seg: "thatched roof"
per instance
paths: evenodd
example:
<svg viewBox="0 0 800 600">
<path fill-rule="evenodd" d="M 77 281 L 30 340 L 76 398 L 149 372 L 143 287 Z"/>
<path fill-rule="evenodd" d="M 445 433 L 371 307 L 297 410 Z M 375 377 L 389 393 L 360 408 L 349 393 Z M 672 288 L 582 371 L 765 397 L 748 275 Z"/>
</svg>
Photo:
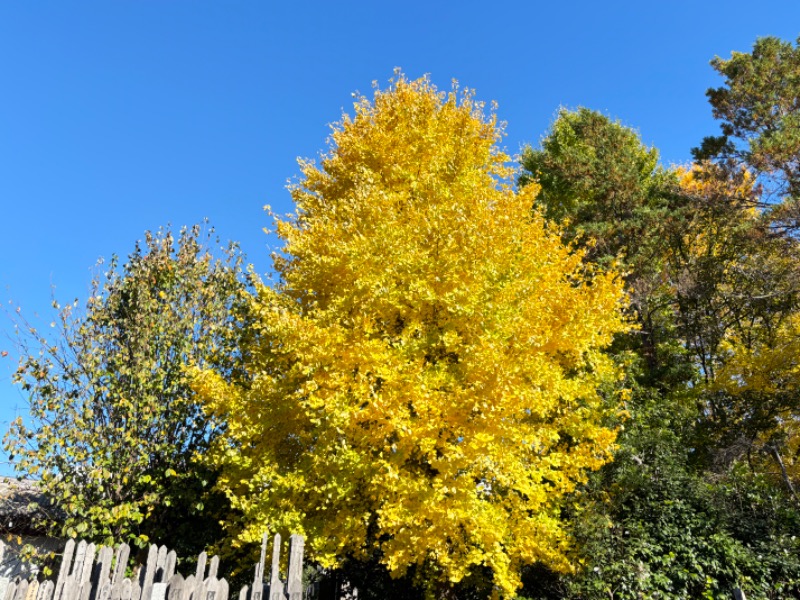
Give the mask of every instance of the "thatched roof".
<svg viewBox="0 0 800 600">
<path fill-rule="evenodd" d="M 31 534 L 41 533 L 42 529 L 38 522 L 46 515 L 50 505 L 46 497 L 40 490 L 36 481 L 0 477 L 0 531 L 7 532 Z"/>
</svg>

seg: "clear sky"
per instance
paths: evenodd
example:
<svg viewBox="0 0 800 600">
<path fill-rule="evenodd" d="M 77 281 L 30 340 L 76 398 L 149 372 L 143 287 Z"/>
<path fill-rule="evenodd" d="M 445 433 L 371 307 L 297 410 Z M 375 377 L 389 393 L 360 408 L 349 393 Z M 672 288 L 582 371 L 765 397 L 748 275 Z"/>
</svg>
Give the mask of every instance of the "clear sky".
<svg viewBox="0 0 800 600">
<path fill-rule="evenodd" d="M 238 240 L 259 273 L 269 270 L 269 248 L 276 244 L 261 231 L 269 222 L 261 208 L 268 203 L 279 213 L 293 209 L 284 184 L 298 173 L 295 157 L 316 157 L 325 146 L 330 124 L 351 108 L 353 91 L 370 92 L 373 80 L 384 86 L 397 66 L 413 79 L 427 72 L 442 89 L 453 79 L 475 90 L 479 99 L 499 102 L 499 117 L 507 122 L 506 150 L 516 155 L 524 144 L 536 144 L 561 106 L 595 108 L 639 130 L 645 142 L 660 149 L 664 164 L 686 162 L 701 137 L 718 132 L 703 92 L 719 82 L 707 62 L 716 55 L 749 50 L 757 36 L 773 35 L 793 41 L 800 33 L 800 2 L 684 1 L 659 2 L 410 0 L 403 2 L 360 1 L 108 0 L 85 2 L 3 0 L 0 9 L 0 299 L 9 311 L 18 306 L 33 322 L 49 323 L 51 288 L 59 300 L 85 299 L 93 266 L 99 257 L 128 253 L 144 231 L 171 223 L 175 228 L 209 218 L 222 238 Z M 10 384 L 16 360 L 9 318 L 0 311 L 0 376 L 0 430 L 26 407 L 24 395 Z"/>
</svg>

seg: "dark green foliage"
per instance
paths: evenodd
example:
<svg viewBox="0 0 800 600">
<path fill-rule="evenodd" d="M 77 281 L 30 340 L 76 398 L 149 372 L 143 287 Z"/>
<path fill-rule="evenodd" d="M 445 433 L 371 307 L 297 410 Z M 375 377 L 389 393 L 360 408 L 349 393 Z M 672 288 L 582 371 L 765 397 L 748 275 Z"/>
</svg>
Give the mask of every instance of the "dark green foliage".
<svg viewBox="0 0 800 600">
<path fill-rule="evenodd" d="M 548 217 L 559 222 L 568 221 L 568 235 L 585 243 L 591 241 L 587 252 L 590 259 L 605 262 L 620 255 L 628 257 L 639 251 L 632 242 L 645 233 L 664 205 L 664 197 L 659 188 L 658 152 L 643 145 L 637 133 L 599 113 L 585 108 L 573 112 L 562 109 L 540 149 L 525 148 L 521 161 L 523 172 L 519 179 L 520 186 L 535 180 L 543 187 L 537 201 Z"/>
<path fill-rule="evenodd" d="M 634 415 L 621 442 L 621 450 L 614 464 L 599 475 L 587 494 L 588 505 L 576 519 L 575 534 L 587 562 L 585 570 L 570 582 L 570 597 L 603 598 L 613 591 L 615 598 L 731 598 L 734 587 L 741 587 L 752 593 L 764 583 L 776 586 L 790 584 L 800 573 L 797 563 L 776 569 L 758 557 L 770 536 L 763 533 L 750 539 L 742 519 L 752 522 L 755 512 L 746 500 L 735 507 L 730 505 L 736 498 L 725 485 L 703 476 L 690 467 L 693 449 L 679 433 L 689 433 L 695 416 L 687 405 L 684 415 L 675 410 L 680 404 L 668 405 L 654 398 Z M 797 514 L 792 512 L 792 521 L 781 525 L 782 530 L 796 532 Z M 767 551 L 770 556 L 781 552 L 782 547 Z"/>
<path fill-rule="evenodd" d="M 689 397 L 666 402 L 655 396 L 646 401 L 640 394 L 640 406 L 634 411 L 620 440 L 620 449 L 615 462 L 596 474 L 569 509 L 576 545 L 577 573 L 561 577 L 541 569 L 532 569 L 520 595 L 534 599 L 568 598 L 572 599 L 711 598 L 729 600 L 736 586 L 746 591 L 749 599 L 794 598 L 800 594 L 800 515 L 790 498 L 766 478 L 752 475 L 743 464 L 725 475 L 708 476 L 692 467 L 695 448 L 688 443 L 698 415 Z"/>
<path fill-rule="evenodd" d="M 728 60 L 716 56 L 710 64 L 725 79 L 723 87 L 708 89 L 707 95 L 712 106 L 714 117 L 721 121 L 722 136 L 705 137 L 700 147 L 692 151 L 697 160 L 712 159 L 731 165 L 745 165 L 757 173 L 761 182 L 765 185 L 765 201 L 773 205 L 773 218 L 777 226 L 796 231 L 800 224 L 800 159 L 800 47 L 771 36 L 757 39 L 751 53 L 734 52 Z"/>
</svg>

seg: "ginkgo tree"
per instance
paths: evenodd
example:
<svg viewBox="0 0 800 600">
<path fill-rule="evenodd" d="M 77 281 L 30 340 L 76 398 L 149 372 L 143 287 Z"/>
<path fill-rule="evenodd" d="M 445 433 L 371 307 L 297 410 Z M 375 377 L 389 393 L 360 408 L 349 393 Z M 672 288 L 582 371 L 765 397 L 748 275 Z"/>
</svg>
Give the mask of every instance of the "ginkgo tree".
<svg viewBox="0 0 800 600">
<path fill-rule="evenodd" d="M 252 380 L 243 386 L 227 382 L 212 371 L 197 371 L 194 385 L 211 415 L 228 423 L 208 457 L 221 468 L 219 483 L 241 516 L 231 523 L 239 545 L 258 539 L 264 529 L 303 532 L 316 559 L 330 567 L 345 558 L 377 555 L 395 577 L 415 568 L 439 594 L 478 568 L 490 571 L 496 595 L 511 595 L 520 586 L 519 569 L 537 561 L 559 570 L 569 570 L 568 539 L 560 520 L 560 500 L 612 456 L 621 404 L 620 371 L 602 351 L 625 328 L 623 284 L 614 272 L 586 265 L 579 250 L 563 245 L 559 230 L 533 208 L 537 184 L 515 191 L 509 157 L 497 147 L 503 133 L 494 115 L 466 91 L 441 92 L 426 78 L 410 81 L 399 74 L 387 89 L 356 100 L 354 116 L 346 116 L 333 128 L 331 146 L 319 164 L 301 160 L 302 178 L 291 189 L 297 213 L 276 220 L 277 232 L 286 245 L 274 258 L 279 279 L 274 286 L 261 285 L 251 307 L 256 316 L 251 344 L 243 351 Z"/>
</svg>

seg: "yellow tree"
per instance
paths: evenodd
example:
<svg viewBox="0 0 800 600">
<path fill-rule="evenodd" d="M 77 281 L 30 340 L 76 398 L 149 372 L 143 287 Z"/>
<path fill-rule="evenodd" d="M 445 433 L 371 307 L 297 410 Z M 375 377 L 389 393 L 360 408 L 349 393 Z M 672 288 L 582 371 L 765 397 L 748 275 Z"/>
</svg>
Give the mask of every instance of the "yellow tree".
<svg viewBox="0 0 800 600">
<path fill-rule="evenodd" d="M 736 424 L 742 428 L 741 436 L 747 443 L 747 448 L 761 448 L 772 460 L 789 493 L 797 500 L 797 493 L 794 483 L 800 474 L 800 407 L 797 402 L 800 388 L 800 314 L 796 310 L 791 314 L 785 315 L 774 324 L 756 323 L 745 329 L 731 329 L 722 346 L 727 358 L 718 371 L 718 378 L 711 387 L 712 392 L 722 392 L 733 400 L 740 416 Z M 762 462 L 759 456 L 748 452 L 750 467 L 757 468 Z M 776 472 L 765 467 L 765 472 Z"/>
<path fill-rule="evenodd" d="M 668 259 L 680 326 L 687 346 L 697 362 L 702 378 L 696 388 L 705 404 L 707 434 L 717 462 L 725 463 L 747 455 L 747 463 L 755 470 L 778 473 L 791 494 L 796 494 L 792 480 L 798 476 L 800 405 L 798 398 L 800 377 L 800 246 L 795 238 L 776 232 L 770 213 L 758 210 L 759 190 L 747 169 L 725 169 L 710 162 L 677 171 L 681 193 L 688 199 L 692 218 L 681 224 L 682 236 Z"/>
<path fill-rule="evenodd" d="M 253 379 L 247 386 L 229 385 L 210 372 L 198 373 L 196 385 L 210 412 L 228 421 L 225 439 L 218 443 L 212 458 L 223 466 L 220 484 L 242 515 L 236 544 L 251 542 L 266 528 L 303 531 L 318 561 L 333 566 L 344 556 L 363 557 L 377 552 L 394 577 L 413 566 L 444 588 L 478 568 L 490 568 L 497 593 L 510 594 L 519 586 L 519 567 L 539 561 L 559 570 L 569 569 L 567 539 L 559 518 L 559 500 L 611 457 L 616 434 L 613 424 L 619 410 L 618 371 L 601 350 L 627 325 L 620 312 L 624 301 L 621 282 L 613 273 L 593 270 L 582 262 L 580 253 L 560 243 L 560 232 L 532 209 L 537 185 L 515 192 L 509 158 L 496 147 L 503 132 L 469 92 L 441 93 L 425 78 L 410 82 L 400 75 L 387 90 L 357 100 L 353 117 L 344 116 L 320 165 L 301 161 L 303 179 L 291 189 L 297 214 L 275 222 L 285 246 L 274 262 L 281 279 L 274 287 L 261 286 L 253 304 L 258 317 L 251 346 L 245 349 Z"/>
</svg>

